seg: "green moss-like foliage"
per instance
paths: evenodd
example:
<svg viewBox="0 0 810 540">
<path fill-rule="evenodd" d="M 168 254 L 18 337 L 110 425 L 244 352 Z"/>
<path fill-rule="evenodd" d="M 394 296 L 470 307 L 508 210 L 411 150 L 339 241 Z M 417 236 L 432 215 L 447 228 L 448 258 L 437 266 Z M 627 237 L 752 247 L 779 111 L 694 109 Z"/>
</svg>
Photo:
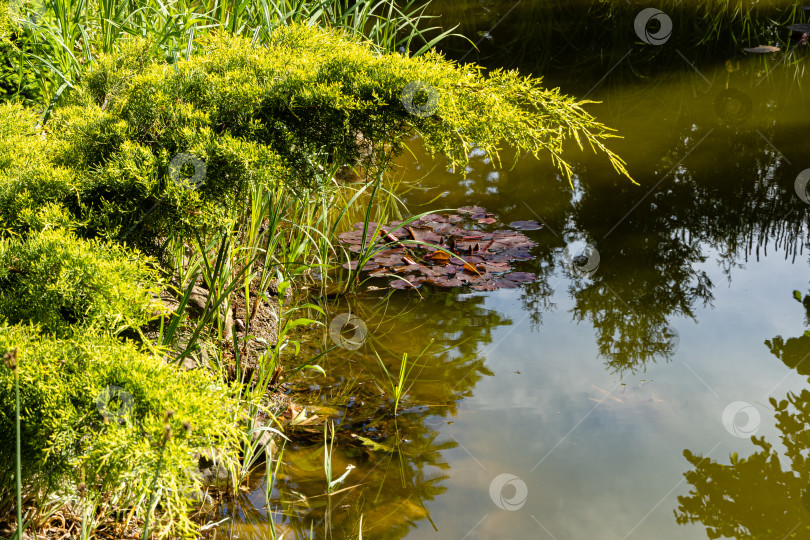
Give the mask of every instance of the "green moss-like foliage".
<svg viewBox="0 0 810 540">
<path fill-rule="evenodd" d="M 602 144 L 614 135 L 581 108 L 574 99 L 543 88 L 539 79 L 521 77 L 515 72 L 495 71 L 484 77 L 476 67 L 460 67 L 433 52 L 418 58 L 378 53 L 366 43 L 347 40 L 334 31 L 292 25 L 274 30 L 266 47 L 252 47 L 250 41 L 228 34 L 201 37 L 192 57 L 171 65 L 148 41 L 135 40 L 122 44 L 122 54 L 103 57 L 87 71 L 65 106 L 55 109 L 46 133 L 35 132 L 33 114 L 3 106 L 0 130 L 14 133 L 3 144 L 20 150 L 0 160 L 0 210 L 6 227 L 40 229 L 56 216 L 53 207 L 45 216 L 37 215 L 44 202 L 62 207 L 84 236 L 121 240 L 148 250 L 169 231 L 192 230 L 224 223 L 230 207 L 242 204 L 241 189 L 248 182 L 283 183 L 296 190 L 320 188 L 324 179 L 313 163 L 317 161 L 348 165 L 361 164 L 371 176 L 385 170 L 413 132 L 420 134 L 430 152 L 446 156 L 451 166 L 462 169 L 474 144 L 497 160 L 499 147 L 505 142 L 525 153 L 548 155 L 568 175 L 571 169 L 561 154 L 568 139 L 603 151 L 617 170 L 625 173 L 623 162 Z M 196 191 L 172 180 L 169 164 L 177 155 L 194 154 L 208 169 Z M 416 88 L 412 103 L 402 97 Z"/>
<path fill-rule="evenodd" d="M 35 113 L 16 104 L 0 104 L 0 236 L 24 235 L 33 230 L 37 231 L 55 227 L 69 227 L 75 224 L 74 213 L 68 212 L 68 207 L 77 208 L 79 200 L 79 186 L 70 170 L 63 167 L 56 167 L 51 164 L 45 135 L 36 129 L 37 117 Z"/>
<path fill-rule="evenodd" d="M 113 493 L 117 508 L 138 506 L 143 510 L 150 500 L 160 501 L 162 514 L 157 530 L 169 530 L 170 522 L 176 536 L 193 536 L 194 530 L 187 517 L 188 498 L 200 484 L 195 472 L 194 451 L 208 448 L 213 444 L 220 449 L 226 465 L 233 467 L 240 440 L 235 419 L 237 403 L 202 370 L 181 372 L 154 356 L 143 353 L 113 338 L 84 334 L 82 339 L 56 340 L 41 337 L 35 327 L 1 325 L 0 330 L 0 356 L 16 348 L 20 384 L 23 474 L 25 484 L 50 485 L 51 490 L 64 496 L 76 496 L 76 484 L 65 483 L 65 478 L 82 479 L 86 486 L 84 505 Z M 13 371 L 3 364 L 0 369 L 0 475 L 0 511 L 7 507 L 14 483 L 14 408 L 7 405 L 14 402 Z"/>
<path fill-rule="evenodd" d="M 88 72 L 67 105 L 55 110 L 51 122 L 53 164 L 78 171 L 84 209 L 82 221 L 91 233 L 114 238 L 138 223 L 139 230 L 158 236 L 165 224 L 189 223 L 188 212 L 195 208 L 210 219 L 221 214 L 222 206 L 234 203 L 248 175 L 271 182 L 284 182 L 295 189 L 317 188 L 322 180 L 312 162 L 313 155 L 337 164 L 362 164 L 371 175 L 385 169 L 412 133 L 421 135 L 429 151 L 446 156 L 452 166 L 462 169 L 474 144 L 497 159 L 500 144 L 507 143 L 525 153 L 548 155 L 568 175 L 571 169 L 562 156 L 564 142 L 571 140 L 602 150 L 616 169 L 625 173 L 623 162 L 602 144 L 614 135 L 581 108 L 575 99 L 542 87 L 540 79 L 520 77 L 516 72 L 495 71 L 485 76 L 475 67 L 461 67 L 432 52 L 416 59 L 397 54 L 379 54 L 366 44 L 347 40 L 334 31 L 292 25 L 274 30 L 266 47 L 252 47 L 250 41 L 228 34 L 202 36 L 192 57 L 171 65 L 148 42 L 135 40 L 123 45 L 121 55 L 103 57 Z M 167 179 L 170 159 L 181 153 L 192 153 L 207 164 L 206 179 L 197 191 L 186 190 Z M 402 94 L 408 89 L 418 89 L 412 104 L 427 113 L 417 115 Z M 145 212 L 160 200 L 147 223 L 139 222 Z M 430 93 L 436 103 L 425 103 Z"/>
<path fill-rule="evenodd" d="M 36 324 L 43 332 L 62 337 L 69 336 L 75 331 L 104 329 L 116 334 L 128 328 L 136 329 L 146 324 L 158 307 L 149 292 L 156 292 L 157 274 L 139 254 L 104 242 L 79 239 L 71 233 L 60 230 L 47 230 L 35 234 L 24 240 L 14 239 L 0 240 L 0 320 L 4 319 L 12 324 Z"/>
</svg>

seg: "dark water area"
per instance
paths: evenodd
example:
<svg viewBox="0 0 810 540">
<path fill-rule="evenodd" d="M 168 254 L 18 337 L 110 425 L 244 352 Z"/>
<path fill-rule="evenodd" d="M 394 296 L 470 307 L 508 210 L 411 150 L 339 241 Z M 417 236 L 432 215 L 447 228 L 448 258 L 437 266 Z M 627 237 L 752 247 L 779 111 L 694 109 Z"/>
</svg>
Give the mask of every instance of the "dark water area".
<svg viewBox="0 0 810 540">
<path fill-rule="evenodd" d="M 515 289 L 481 292 L 465 290 L 365 291 L 332 307 L 335 313 L 350 311 L 365 321 L 369 333 L 361 349 L 331 352 L 323 364 L 327 376 L 312 372 L 300 387 L 313 389 L 312 412 L 336 418 L 337 445 L 332 458 L 333 479 L 354 466 L 336 493 L 326 495 L 322 424 L 288 445 L 266 502 L 267 476 L 257 473 L 253 489 L 223 513 L 240 515 L 240 525 L 229 532 L 240 538 L 269 538 L 271 526 L 286 538 L 351 538 L 410 539 L 597 539 L 810 538 L 810 385 L 809 309 L 808 222 L 810 167 L 810 108 L 805 70 L 808 47 L 790 43 L 791 33 L 754 15 L 749 30 L 706 32 L 711 20 L 690 21 L 707 3 L 681 2 L 663 13 L 672 21 L 672 34 L 664 43 L 653 43 L 667 23 L 650 21 L 653 36 L 635 31 L 635 17 L 645 6 L 627 3 L 613 12 L 584 3 L 458 1 L 433 3 L 446 28 L 456 22 L 481 51 L 467 54 L 460 39 L 445 44 L 448 56 L 543 76 L 548 86 L 596 101 L 587 110 L 622 136 L 609 146 L 625 159 L 637 186 L 617 175 L 603 157 L 571 147 L 574 190 L 546 160 L 520 159 L 513 168 L 497 168 L 475 150 L 466 178 L 423 153 L 417 139 L 399 161 L 403 183 L 413 187 L 402 198 L 413 213 L 478 204 L 504 221 L 536 220 L 544 227 L 526 233 L 537 245 L 520 269 L 538 274 L 538 280 Z M 429 345 L 412 372 L 397 417 L 393 416 L 392 392 L 381 365 L 398 374 L 403 353 L 414 359 Z M 772 54 L 745 54 L 742 47 L 779 43 L 783 50 Z M 801 23 L 808 21 L 799 4 L 784 3 Z M 585 268 L 570 264 L 572 253 L 587 257 Z"/>
</svg>

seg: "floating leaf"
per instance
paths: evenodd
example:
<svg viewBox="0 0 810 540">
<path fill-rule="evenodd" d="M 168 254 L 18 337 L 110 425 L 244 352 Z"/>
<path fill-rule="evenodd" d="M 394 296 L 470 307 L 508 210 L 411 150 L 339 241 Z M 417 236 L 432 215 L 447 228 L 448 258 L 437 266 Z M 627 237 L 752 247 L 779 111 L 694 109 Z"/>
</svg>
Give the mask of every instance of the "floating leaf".
<svg viewBox="0 0 810 540">
<path fill-rule="evenodd" d="M 509 226 L 517 230 L 538 230 L 542 228 L 542 225 L 537 222 L 533 221 L 516 221 L 509 224 Z"/>
<path fill-rule="evenodd" d="M 434 273 L 432 274 L 436 276 L 445 275 L 450 275 L 455 273 L 458 271 L 458 267 L 451 265 L 442 266 L 441 264 L 437 266 L 433 266 L 429 269 Z"/>
<path fill-rule="evenodd" d="M 421 265 L 415 264 L 411 265 L 406 265 L 393 267 L 392 270 L 400 274 L 418 271 L 421 269 Z"/>
<path fill-rule="evenodd" d="M 509 272 L 511 269 L 510 265 L 509 265 L 504 262 L 498 262 L 494 263 L 492 262 L 488 262 L 483 265 L 487 273 L 491 273 L 495 274 Z"/>
<path fill-rule="evenodd" d="M 438 276 L 427 279 L 426 282 L 441 287 L 457 287 L 462 285 L 461 281 L 453 277 L 443 276 Z"/>
<path fill-rule="evenodd" d="M 473 215 L 480 214 L 486 215 L 486 209 L 476 206 L 468 206 L 464 207 L 458 208 L 458 212 L 464 214 L 469 214 Z"/>
<path fill-rule="evenodd" d="M 425 226 L 431 227 L 435 233 L 440 234 L 448 234 L 452 231 L 460 229 L 458 227 L 451 223 L 428 222 Z"/>
<path fill-rule="evenodd" d="M 435 263 L 445 263 L 450 261 L 451 257 L 446 252 L 442 251 L 436 251 L 430 255 L 426 258 L 430 260 Z"/>
<path fill-rule="evenodd" d="M 483 231 L 475 229 L 475 225 L 491 225 L 497 222 L 497 216 L 477 206 L 459 208 L 459 214 L 429 214 L 402 227 L 403 221 L 394 221 L 388 227 L 370 223 L 376 229 L 368 231 L 368 237 L 363 243 L 362 223 L 355 224 L 355 230 L 340 234 L 339 239 L 350 251 L 360 252 L 363 245 L 368 249 L 378 250 L 361 270 L 369 272 L 370 277 L 395 277 L 388 285 L 396 289 L 413 289 L 426 282 L 438 287 L 453 287 L 469 285 L 478 290 L 495 290 L 499 288 L 513 288 L 536 279 L 536 275 L 525 272 L 514 272 L 511 262 L 532 259 L 529 249 L 537 244 L 521 233 L 514 230 Z M 513 222 L 512 227 L 527 230 L 537 229 L 541 226 L 535 222 Z M 358 262 L 346 263 L 347 268 L 356 269 Z M 470 223 L 471 229 L 463 227 L 462 223 Z M 411 240 L 419 244 L 407 243 Z"/>
<path fill-rule="evenodd" d="M 442 242 L 442 237 L 434 232 L 432 228 L 426 227 L 406 227 L 412 239 L 418 242 L 424 242 L 426 243 L 437 244 Z"/>
<path fill-rule="evenodd" d="M 360 242 L 362 238 L 362 231 L 349 231 L 342 233 L 338 236 L 342 242 L 347 243 Z"/>
<path fill-rule="evenodd" d="M 500 288 L 515 288 L 519 286 L 519 283 L 502 277 L 497 278 L 493 279 L 493 283 L 497 285 Z"/>
<path fill-rule="evenodd" d="M 361 269 L 361 270 L 366 271 L 371 271 L 380 268 L 379 264 L 373 261 L 367 261 Z M 342 267 L 351 270 L 355 270 L 360 262 L 358 261 L 351 261 L 344 264 Z"/>
<path fill-rule="evenodd" d="M 417 288 L 421 285 L 422 279 L 418 278 L 416 279 L 395 279 L 390 283 L 390 287 L 397 289 L 405 290 Z M 413 276 L 408 276 L 408 278 L 413 278 Z"/>
<path fill-rule="evenodd" d="M 530 282 L 535 281 L 537 277 L 535 274 L 527 272 L 511 272 L 504 275 L 503 278 L 520 283 L 526 283 Z"/>
<path fill-rule="evenodd" d="M 493 262 L 502 262 L 519 261 L 530 260 L 533 258 L 531 254 L 528 250 L 521 248 L 512 248 L 495 254 L 487 259 Z"/>
<path fill-rule="evenodd" d="M 394 256 L 382 257 L 376 256 L 372 259 L 379 265 L 387 267 L 392 268 L 401 264 L 401 256 Z"/>
<path fill-rule="evenodd" d="M 466 272 L 459 272 L 455 274 L 456 279 L 462 282 L 471 284 L 478 283 L 484 281 L 483 276 L 479 274 Z"/>
<path fill-rule="evenodd" d="M 480 264 L 476 265 L 468 262 L 464 264 L 463 268 L 465 271 L 479 275 L 479 276 L 486 273 L 486 267 Z"/>
<path fill-rule="evenodd" d="M 494 280 L 490 281 L 480 284 L 476 285 L 472 285 L 472 288 L 479 291 L 493 291 L 499 289 L 500 287 Z"/>
<path fill-rule="evenodd" d="M 455 251 L 461 254 L 470 254 L 475 252 L 480 249 L 480 240 L 472 240 L 470 241 L 460 241 L 455 243 L 454 247 Z"/>
<path fill-rule="evenodd" d="M 761 45 L 751 48 L 744 48 L 743 51 L 751 53 L 771 53 L 778 52 L 781 50 L 779 47 L 767 45 Z"/>
</svg>

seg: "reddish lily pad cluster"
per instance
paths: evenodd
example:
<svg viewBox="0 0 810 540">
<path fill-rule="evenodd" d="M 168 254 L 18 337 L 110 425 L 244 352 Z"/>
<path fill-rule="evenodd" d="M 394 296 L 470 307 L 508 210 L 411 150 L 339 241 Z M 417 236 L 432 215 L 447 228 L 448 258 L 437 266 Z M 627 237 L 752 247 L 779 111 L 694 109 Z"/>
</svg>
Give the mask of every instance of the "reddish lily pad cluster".
<svg viewBox="0 0 810 540">
<path fill-rule="evenodd" d="M 459 208 L 459 214 L 430 214 L 409 223 L 395 221 L 385 227 L 372 222 L 367 225 L 367 240 L 363 242 L 364 223 L 355 224 L 355 230 L 342 233 L 339 238 L 352 252 L 361 253 L 364 244 L 367 252 L 376 252 L 361 269 L 373 277 L 394 277 L 388 284 L 396 289 L 414 289 L 425 283 L 440 287 L 454 287 L 469 285 L 475 290 L 488 291 L 503 288 L 513 288 L 536 279 L 535 273 L 513 271 L 511 263 L 533 258 L 528 249 L 537 245 L 522 233 L 514 230 L 487 230 L 497 222 L 497 217 L 479 206 Z M 537 222 L 523 221 L 509 225 L 518 230 L 535 230 L 542 227 Z M 348 269 L 356 269 L 360 261 L 351 261 L 343 266 Z"/>
</svg>

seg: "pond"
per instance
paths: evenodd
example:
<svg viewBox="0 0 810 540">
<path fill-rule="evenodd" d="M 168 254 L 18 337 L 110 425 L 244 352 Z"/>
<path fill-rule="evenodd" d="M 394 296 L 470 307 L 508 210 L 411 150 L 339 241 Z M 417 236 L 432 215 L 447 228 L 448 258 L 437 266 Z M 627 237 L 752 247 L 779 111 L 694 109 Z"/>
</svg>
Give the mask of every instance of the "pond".
<svg viewBox="0 0 810 540">
<path fill-rule="evenodd" d="M 799 394 L 808 390 L 810 313 L 799 300 L 808 290 L 806 169 L 810 169 L 810 109 L 803 66 L 807 46 L 772 54 L 744 54 L 745 43 L 700 44 L 678 40 L 679 22 L 666 44 L 647 43 L 634 33 L 633 18 L 586 21 L 572 8 L 559 31 L 548 36 L 530 3 L 448 1 L 433 6 L 447 18 L 464 17 L 462 29 L 481 49 L 468 56 L 457 39 L 448 48 L 449 55 L 544 76 L 547 85 L 598 102 L 587 109 L 622 136 L 609 146 L 625 159 L 637 186 L 618 176 L 601 155 L 573 151 L 574 190 L 546 160 L 525 159 L 499 169 L 476 153 L 465 178 L 424 155 L 416 139 L 401 160 L 405 202 L 414 213 L 479 205 L 502 221 L 535 220 L 544 226 L 524 233 L 538 244 L 519 268 L 539 276 L 533 283 L 490 292 L 422 287 L 415 291 L 367 291 L 332 307 L 334 314 L 352 311 L 369 330 L 361 349 L 332 351 L 322 364 L 328 376 L 310 375 L 298 388 L 318 389 L 309 405 L 336 422 L 337 442 L 332 459 L 333 479 L 354 467 L 332 495 L 325 495 L 323 425 L 302 430 L 286 448 L 266 505 L 267 477 L 260 473 L 242 499 L 219 509 L 222 516 L 239 515 L 238 524 L 219 531 L 241 538 L 269 538 L 271 523 L 287 538 L 349 538 L 363 531 L 363 538 L 703 539 L 709 526 L 725 537 L 807 538 L 809 469 L 800 452 L 809 446 L 810 395 Z M 396 376 L 404 352 L 415 365 L 395 419 L 391 387 L 379 363 Z M 570 27 L 593 29 L 589 44 L 561 37 Z M 571 264 L 565 253 L 584 254 L 590 261 L 586 272 Z M 764 437 L 771 450 L 752 444 L 751 436 Z M 792 392 L 800 395 L 790 407 L 780 404 Z M 622 31 L 629 36 L 623 41 L 609 39 Z"/>
</svg>

